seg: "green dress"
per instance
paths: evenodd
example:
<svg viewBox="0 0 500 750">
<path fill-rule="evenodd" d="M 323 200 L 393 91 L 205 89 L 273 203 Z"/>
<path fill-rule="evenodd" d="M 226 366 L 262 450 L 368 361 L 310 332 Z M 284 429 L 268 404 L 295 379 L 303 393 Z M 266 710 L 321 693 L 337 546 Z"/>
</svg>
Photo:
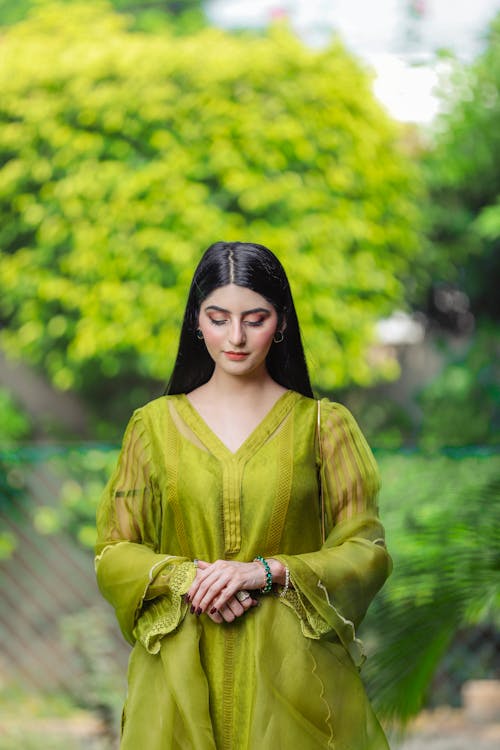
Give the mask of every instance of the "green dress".
<svg viewBox="0 0 500 750">
<path fill-rule="evenodd" d="M 374 459 L 356 423 L 345 407 L 325 400 L 321 401 L 321 462 L 317 436 L 317 401 L 287 390 L 237 452 L 231 452 L 207 426 L 185 395 L 162 397 L 135 411 L 127 427 L 119 460 L 98 508 L 97 578 L 102 594 L 113 606 L 124 636 L 133 646 L 128 669 L 128 691 L 123 717 L 122 750 L 320 750 L 387 750 L 388 744 L 368 701 L 358 672 L 364 656 L 355 632 L 371 600 L 390 573 L 391 565 L 377 513 L 378 474 Z M 232 623 L 215 624 L 205 615 L 190 615 L 184 597 L 195 575 L 194 559 L 251 561 L 257 554 L 277 558 L 290 568 L 291 588 L 281 597 L 280 590 L 260 597 L 260 604 Z M 318 479 L 320 463 L 328 537 L 321 543 L 321 509 Z"/>
</svg>

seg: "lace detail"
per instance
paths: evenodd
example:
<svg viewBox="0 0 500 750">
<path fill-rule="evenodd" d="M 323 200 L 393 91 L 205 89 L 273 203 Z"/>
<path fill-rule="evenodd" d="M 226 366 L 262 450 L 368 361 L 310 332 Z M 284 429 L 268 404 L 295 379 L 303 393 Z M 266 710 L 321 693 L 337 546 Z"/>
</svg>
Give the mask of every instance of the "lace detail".
<svg viewBox="0 0 500 750">
<path fill-rule="evenodd" d="M 331 626 L 326 622 L 312 605 L 301 597 L 299 592 L 296 588 L 288 590 L 284 596 L 280 597 L 280 601 L 293 610 L 299 619 L 303 635 L 308 638 L 318 640 L 323 636 L 332 632 Z M 332 603 L 325 586 L 318 580 L 318 587 L 322 590 L 329 605 L 335 612 L 339 619 L 352 630 L 352 638 L 346 643 L 343 639 L 339 639 L 351 657 L 356 666 L 360 667 L 366 658 L 362 641 L 356 637 L 355 629 L 354 625 L 351 621 L 346 619 Z"/>
<path fill-rule="evenodd" d="M 165 594 L 153 600 L 145 605 L 133 631 L 134 636 L 150 654 L 157 654 L 160 650 L 162 638 L 176 629 L 186 614 L 188 606 L 183 597 L 190 587 L 195 575 L 195 569 L 192 562 L 186 562 L 176 565 L 174 570 L 169 574 L 168 590 Z"/>
<path fill-rule="evenodd" d="M 302 598 L 296 589 L 289 589 L 280 599 L 281 602 L 293 610 L 299 619 L 303 635 L 308 638 L 317 639 L 331 631 L 331 629 L 328 624 L 310 604 Z"/>
</svg>

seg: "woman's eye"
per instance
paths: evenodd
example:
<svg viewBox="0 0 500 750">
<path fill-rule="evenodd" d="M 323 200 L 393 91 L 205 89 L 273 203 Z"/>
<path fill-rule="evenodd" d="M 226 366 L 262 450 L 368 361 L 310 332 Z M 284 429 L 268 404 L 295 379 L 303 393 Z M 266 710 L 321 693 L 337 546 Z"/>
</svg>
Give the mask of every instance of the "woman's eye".
<svg viewBox="0 0 500 750">
<path fill-rule="evenodd" d="M 257 327 L 262 326 L 264 321 L 261 319 L 262 320 L 252 321 L 246 321 L 247 325 L 253 327 Z"/>
<path fill-rule="evenodd" d="M 213 325 L 218 326 L 222 325 L 226 322 L 225 321 L 224 319 L 210 319 L 210 321 Z"/>
</svg>

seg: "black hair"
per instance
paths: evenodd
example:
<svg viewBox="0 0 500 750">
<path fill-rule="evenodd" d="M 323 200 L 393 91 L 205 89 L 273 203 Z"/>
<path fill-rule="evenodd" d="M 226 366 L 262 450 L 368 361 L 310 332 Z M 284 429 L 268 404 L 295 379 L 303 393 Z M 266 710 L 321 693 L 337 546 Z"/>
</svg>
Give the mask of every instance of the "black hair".
<svg viewBox="0 0 500 750">
<path fill-rule="evenodd" d="M 280 385 L 309 397 L 313 396 L 296 313 L 289 283 L 283 266 L 274 254 L 262 244 L 220 241 L 213 244 L 205 251 L 194 273 L 188 297 L 181 331 L 178 352 L 171 377 L 165 392 L 169 394 L 188 393 L 208 381 L 214 371 L 214 363 L 207 350 L 204 341 L 197 338 L 196 334 L 201 303 L 216 289 L 231 284 L 247 288 L 261 295 L 275 308 L 278 316 L 278 329 L 286 322 L 283 342 L 272 344 L 266 359 L 266 363 L 269 374 Z"/>
</svg>

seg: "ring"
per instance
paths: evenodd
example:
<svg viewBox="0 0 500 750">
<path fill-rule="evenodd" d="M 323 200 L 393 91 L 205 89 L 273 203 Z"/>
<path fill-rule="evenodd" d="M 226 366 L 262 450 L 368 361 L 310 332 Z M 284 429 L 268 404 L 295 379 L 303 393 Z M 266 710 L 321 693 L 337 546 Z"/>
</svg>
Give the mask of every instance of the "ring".
<svg viewBox="0 0 500 750">
<path fill-rule="evenodd" d="M 250 593 L 245 590 L 241 590 L 236 592 L 235 596 L 240 603 L 251 597 Z"/>
<path fill-rule="evenodd" d="M 195 569 L 196 568 L 198 568 L 198 562 L 199 562 L 197 558 L 196 557 L 193 561 Z"/>
</svg>

